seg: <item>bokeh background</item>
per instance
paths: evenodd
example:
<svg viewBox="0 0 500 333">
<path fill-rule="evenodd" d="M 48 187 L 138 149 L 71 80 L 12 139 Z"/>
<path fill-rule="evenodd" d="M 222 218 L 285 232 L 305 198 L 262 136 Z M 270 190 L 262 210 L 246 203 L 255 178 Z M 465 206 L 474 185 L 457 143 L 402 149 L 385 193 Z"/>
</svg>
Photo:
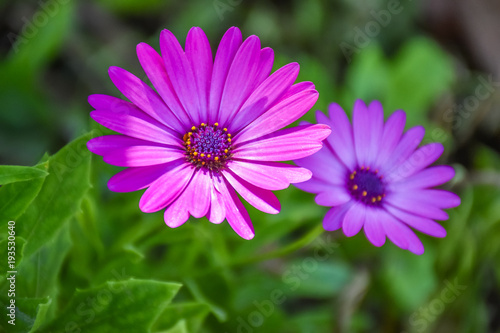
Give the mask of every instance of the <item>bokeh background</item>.
<svg viewBox="0 0 500 333">
<path fill-rule="evenodd" d="M 327 0 L 290 1 L 210 0 L 176 1 L 161 0 L 85 1 L 65 0 L 11 1 L 0 1 L 0 164 L 35 166 L 51 173 L 44 177 L 0 187 L 0 249 L 2 272 L 6 271 L 7 220 L 16 220 L 17 246 L 17 325 L 7 325 L 4 312 L 0 320 L 0 331 L 7 332 L 375 332 L 500 332 L 500 61 L 500 3 L 492 0 L 365 1 Z M 320 94 L 317 104 L 303 119 L 313 121 L 315 109 L 324 110 L 333 101 L 350 111 L 356 98 L 382 101 L 387 115 L 399 108 L 408 112 L 408 128 L 418 124 L 426 127 L 425 142 L 441 141 L 446 150 L 439 162 L 454 165 L 458 175 L 445 187 L 461 195 L 462 205 L 450 211 L 450 219 L 443 223 L 449 234 L 442 240 L 419 234 L 427 251 L 418 257 L 389 243 L 376 249 L 361 234 L 348 239 L 340 232 L 321 232 L 320 223 L 328 208 L 316 206 L 312 196 L 293 187 L 277 193 L 282 203 L 282 212 L 274 217 L 248 207 L 257 233 L 252 241 L 241 240 L 226 223 L 214 226 L 205 219 L 191 220 L 177 230 L 165 226 L 162 213 L 142 214 L 138 208 L 140 193 L 112 193 L 105 182 L 118 170 L 85 150 L 90 130 L 107 131 L 90 120 L 87 96 L 95 92 L 121 96 L 107 76 L 108 66 L 120 66 L 147 80 L 135 55 L 135 45 L 144 41 L 158 49 L 159 32 L 166 27 L 183 43 L 190 27 L 201 26 L 215 49 L 224 32 L 233 25 L 240 27 L 245 37 L 256 33 L 264 46 L 272 47 L 276 53 L 275 69 L 293 60 L 301 64 L 300 80 L 312 80 Z M 8 285 L 5 280 L 0 281 L 0 301 L 5 311 Z"/>
</svg>

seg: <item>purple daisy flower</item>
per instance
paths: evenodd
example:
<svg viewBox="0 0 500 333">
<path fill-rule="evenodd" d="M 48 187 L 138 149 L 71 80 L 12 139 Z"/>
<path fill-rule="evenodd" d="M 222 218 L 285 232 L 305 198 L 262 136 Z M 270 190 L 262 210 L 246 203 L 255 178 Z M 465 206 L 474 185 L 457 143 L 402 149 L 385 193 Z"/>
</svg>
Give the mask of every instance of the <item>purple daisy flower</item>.
<svg viewBox="0 0 500 333">
<path fill-rule="evenodd" d="M 439 143 L 430 143 L 417 149 L 423 138 L 425 130 L 420 126 L 414 127 L 403 133 L 407 115 L 401 110 L 394 112 L 384 124 L 383 108 L 380 102 L 374 101 L 368 107 L 360 99 L 354 104 L 352 127 L 346 114 L 338 104 L 329 105 L 329 118 L 319 111 L 316 115 L 318 123 L 329 125 L 333 132 L 325 141 L 325 147 L 315 154 L 295 161 L 297 165 L 310 169 L 314 175 L 309 181 L 296 185 L 299 189 L 316 194 L 315 200 L 317 204 L 332 207 L 327 213 L 323 221 L 324 229 L 330 231 L 341 229 L 347 237 L 355 236 L 363 227 L 367 239 L 376 246 L 383 246 L 386 236 L 399 247 L 421 255 L 425 251 L 422 243 L 410 227 L 434 237 L 444 237 L 446 233 L 445 229 L 433 220 L 447 220 L 449 215 L 441 209 L 455 207 L 460 204 L 460 198 L 455 194 L 444 190 L 431 188 L 445 183 L 453 178 L 455 173 L 451 166 L 428 166 L 439 158 L 443 151 L 443 146 Z"/>
<path fill-rule="evenodd" d="M 237 234 L 246 239 L 254 238 L 254 231 L 248 214 L 236 192 L 253 206 L 266 213 L 275 214 L 280 211 L 280 203 L 272 191 L 287 188 L 289 184 L 308 180 L 311 176 L 310 170 L 278 162 L 305 157 L 318 151 L 322 146 L 321 141 L 330 134 L 329 127 L 321 124 L 300 126 L 280 130 L 303 116 L 316 102 L 318 94 L 311 82 L 294 83 L 299 71 L 298 63 L 290 63 L 270 75 L 274 60 L 273 49 L 262 48 L 258 36 L 250 36 L 244 42 L 239 28 L 231 27 L 223 37 L 213 60 L 209 42 L 202 29 L 196 27 L 189 30 L 184 51 L 172 32 L 163 30 L 160 37 L 161 56 L 146 43 L 138 44 L 137 51 L 139 61 L 156 91 L 132 74 L 115 66 L 109 69 L 110 78 L 118 89 L 130 102 L 108 95 L 90 95 L 89 102 L 95 109 L 90 115 L 97 123 L 122 134 L 97 137 L 88 142 L 88 148 L 110 164 L 127 168 L 112 177 L 108 183 L 109 190 L 120 192 L 136 191 L 147 188 L 138 204 L 142 211 L 148 213 L 165 209 L 164 220 L 169 227 L 177 227 L 186 222 L 190 215 L 199 218 L 206 216 L 210 222 L 219 223 L 226 219 Z"/>
</svg>

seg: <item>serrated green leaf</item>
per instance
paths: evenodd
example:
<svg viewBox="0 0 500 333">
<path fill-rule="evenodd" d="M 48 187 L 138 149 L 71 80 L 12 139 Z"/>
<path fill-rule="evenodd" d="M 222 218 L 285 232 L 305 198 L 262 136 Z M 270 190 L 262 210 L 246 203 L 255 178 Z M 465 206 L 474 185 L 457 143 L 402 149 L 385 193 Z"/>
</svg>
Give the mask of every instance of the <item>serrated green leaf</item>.
<svg viewBox="0 0 500 333">
<path fill-rule="evenodd" d="M 4 223 L 11 220 L 16 220 L 23 214 L 39 193 L 41 189 L 46 177 L 42 176 L 31 180 L 8 184 L 0 187 L 0 223 Z M 33 168 L 39 169 L 47 175 L 48 166 L 48 162 L 43 162 Z"/>
<path fill-rule="evenodd" d="M 165 309 L 182 285 L 175 283 L 168 283 L 150 280 L 139 280 L 131 279 L 124 281 L 112 281 L 91 289 L 77 291 L 64 311 L 48 325 L 41 328 L 40 333 L 46 332 L 57 333 L 78 331 L 95 333 L 122 332 L 150 332 L 152 324 Z"/>
<path fill-rule="evenodd" d="M 21 166 L 5 165 L 0 165 L 0 185 L 2 185 L 39 178 L 47 176 L 48 173 L 45 170 L 34 167 Z"/>
<path fill-rule="evenodd" d="M 26 239 L 25 256 L 29 256 L 51 239 L 57 231 L 63 226 L 65 222 L 79 211 L 82 198 L 90 187 L 89 179 L 90 173 L 90 153 L 86 147 L 86 142 L 92 137 L 89 132 L 64 147 L 49 159 L 49 174 L 46 178 L 42 188 L 36 198 L 17 223 L 19 229 L 18 234 Z"/>
</svg>

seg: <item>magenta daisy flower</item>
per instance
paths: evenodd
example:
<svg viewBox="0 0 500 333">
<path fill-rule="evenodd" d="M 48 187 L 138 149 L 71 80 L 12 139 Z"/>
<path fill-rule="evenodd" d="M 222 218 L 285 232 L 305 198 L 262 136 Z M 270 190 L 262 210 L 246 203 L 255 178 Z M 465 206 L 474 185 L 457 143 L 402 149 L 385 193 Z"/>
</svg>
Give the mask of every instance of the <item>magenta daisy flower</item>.
<svg viewBox="0 0 500 333">
<path fill-rule="evenodd" d="M 324 229 L 330 231 L 341 229 L 347 237 L 355 236 L 363 227 L 366 236 L 370 242 L 376 246 L 383 246 L 386 236 L 399 247 L 421 255 L 424 251 L 422 243 L 410 227 L 434 237 L 444 237 L 446 233 L 445 229 L 433 220 L 447 220 L 449 215 L 442 209 L 455 207 L 460 204 L 460 198 L 452 192 L 432 188 L 443 184 L 452 179 L 455 173 L 451 166 L 428 166 L 439 158 L 443 151 L 443 146 L 439 143 L 431 143 L 418 148 L 424 136 L 424 128 L 420 126 L 414 127 L 403 133 L 407 116 L 401 109 L 393 113 L 384 124 L 384 115 L 381 103 L 377 101 L 372 102 L 368 107 L 360 99 L 354 104 L 352 127 L 342 107 L 332 103 L 329 108 L 329 119 L 319 110 L 316 115 L 318 123 L 329 125 L 333 132 L 325 141 L 325 147 L 315 154 L 295 161 L 297 165 L 310 169 L 313 173 L 313 179 L 295 186 L 305 191 L 318 194 L 315 198 L 316 204 L 332 207 L 325 216 L 323 222 Z"/>
<path fill-rule="evenodd" d="M 169 227 L 178 227 L 187 221 L 190 215 L 199 218 L 206 216 L 210 222 L 219 223 L 226 219 L 237 234 L 246 239 L 253 239 L 254 231 L 247 212 L 236 193 L 256 208 L 266 213 L 275 214 L 280 211 L 280 203 L 272 191 L 287 188 L 289 184 L 308 180 L 311 176 L 310 170 L 278 162 L 309 156 L 322 148 L 322 140 L 331 133 L 329 127 L 321 124 L 282 129 L 304 115 L 316 102 L 318 94 L 311 82 L 294 83 L 299 71 L 298 63 L 290 63 L 270 75 L 273 64 L 273 49 L 261 47 L 259 37 L 251 36 L 244 41 L 238 28 L 232 27 L 223 36 L 214 59 L 206 36 L 200 28 L 192 28 L 189 32 L 184 50 L 171 32 L 163 30 L 160 37 L 161 56 L 149 45 L 142 43 L 136 47 L 139 61 L 156 91 L 137 77 L 121 68 L 113 67 L 109 69 L 110 78 L 118 89 L 131 102 L 105 95 L 90 95 L 89 102 L 95 109 L 90 116 L 98 123 L 121 134 L 98 137 L 87 142 L 89 150 L 103 156 L 105 163 L 128 168 L 111 177 L 108 188 L 119 193 L 145 189 L 138 207 L 147 214 L 165 209 L 164 220 Z"/>
</svg>

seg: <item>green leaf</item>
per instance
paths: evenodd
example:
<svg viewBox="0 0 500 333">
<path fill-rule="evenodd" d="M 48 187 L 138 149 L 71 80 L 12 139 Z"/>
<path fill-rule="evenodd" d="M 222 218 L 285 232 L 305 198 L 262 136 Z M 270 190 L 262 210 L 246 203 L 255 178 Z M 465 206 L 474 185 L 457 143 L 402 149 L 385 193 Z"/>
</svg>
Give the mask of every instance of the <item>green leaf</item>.
<svg viewBox="0 0 500 333">
<path fill-rule="evenodd" d="M 48 325 L 41 328 L 40 333 L 47 332 L 56 333 L 81 331 L 95 333 L 106 332 L 151 332 L 151 325 L 165 309 L 182 285 L 175 283 L 168 283 L 150 280 L 139 280 L 131 279 L 124 281 L 108 282 L 101 286 L 85 290 L 77 290 L 75 294 L 64 311 Z"/>
<path fill-rule="evenodd" d="M 0 185 L 4 185 L 7 184 L 21 181 L 25 181 L 37 178 L 45 177 L 48 173 L 45 170 L 34 167 L 18 166 L 6 165 L 2 165 L 0 168 Z"/>
<path fill-rule="evenodd" d="M 189 331 L 187 327 L 186 322 L 185 320 L 181 320 L 171 328 L 165 331 L 159 332 L 160 333 L 181 333 L 196 332 L 194 331 Z"/>
<path fill-rule="evenodd" d="M 88 133 L 75 140 L 63 148 L 49 159 L 49 173 L 37 197 L 19 220 L 17 225 L 19 229 L 18 234 L 26 239 L 25 256 L 29 256 L 50 240 L 66 221 L 77 213 L 80 209 L 82 198 L 90 187 L 89 179 L 90 169 L 90 153 L 86 147 L 86 143 L 92 136 Z"/>
<path fill-rule="evenodd" d="M 18 219 L 23 214 L 39 193 L 46 178 L 45 175 L 41 177 L 35 178 L 29 181 L 25 181 L 8 184 L 0 187 L 0 221 L 5 222 Z M 33 168 L 40 170 L 47 176 L 48 162 L 43 162 Z"/>
<path fill-rule="evenodd" d="M 156 322 L 153 331 L 162 331 L 166 329 L 173 328 L 180 319 L 185 322 L 185 326 L 187 327 L 187 332 L 198 332 L 203 322 L 210 311 L 210 306 L 203 303 L 190 302 L 188 303 L 175 303 L 168 305 Z M 166 331 L 170 333 L 170 330 Z"/>
<path fill-rule="evenodd" d="M 0 241 L 0 257 L 3 258 L 7 258 L 8 256 L 8 252 L 15 252 L 15 264 L 16 268 L 22 261 L 23 257 L 24 248 L 26 241 L 24 238 L 20 237 L 16 237 L 15 240 L 15 249 L 10 249 L 15 251 L 9 251 L 10 246 L 8 246 L 9 240 L 7 239 L 7 235 L 6 235 L 4 240 Z M 14 269 L 5 269 L 8 271 Z"/>
</svg>

